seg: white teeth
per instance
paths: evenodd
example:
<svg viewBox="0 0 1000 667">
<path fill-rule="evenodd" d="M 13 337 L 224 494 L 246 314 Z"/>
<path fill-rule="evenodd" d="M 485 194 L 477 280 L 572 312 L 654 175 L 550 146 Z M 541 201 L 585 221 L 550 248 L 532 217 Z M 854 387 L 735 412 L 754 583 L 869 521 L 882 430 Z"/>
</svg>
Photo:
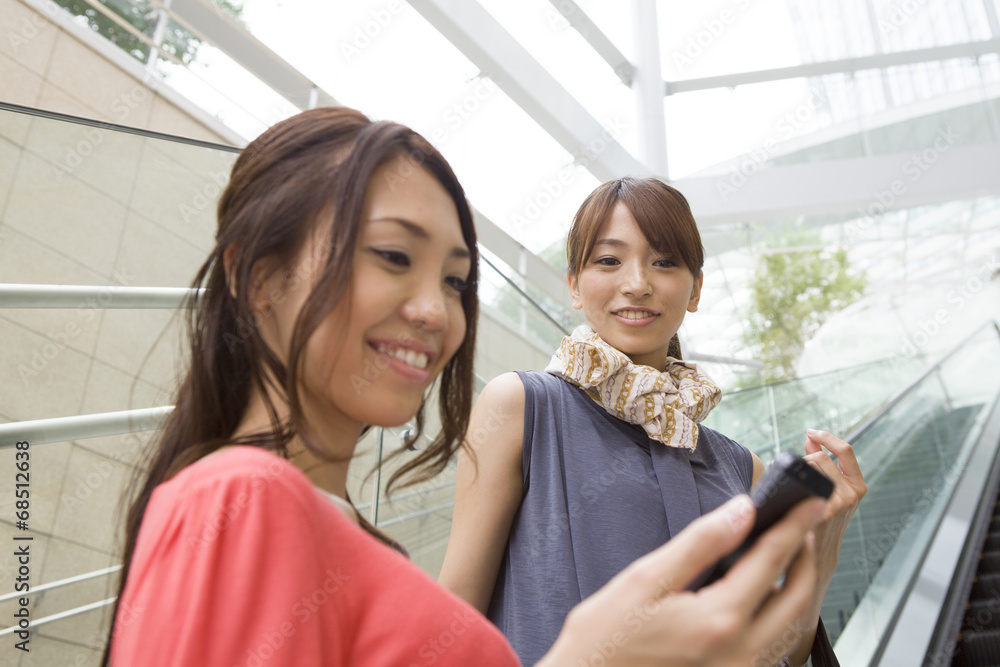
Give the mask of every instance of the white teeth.
<svg viewBox="0 0 1000 667">
<path fill-rule="evenodd" d="M 653 313 L 646 311 L 622 311 L 617 314 L 627 319 L 641 319 L 652 316 Z"/>
<path fill-rule="evenodd" d="M 375 347 L 379 352 L 393 357 L 402 361 L 416 368 L 423 369 L 427 368 L 429 361 L 428 355 L 424 353 L 400 348 L 391 349 L 380 344 Z"/>
</svg>

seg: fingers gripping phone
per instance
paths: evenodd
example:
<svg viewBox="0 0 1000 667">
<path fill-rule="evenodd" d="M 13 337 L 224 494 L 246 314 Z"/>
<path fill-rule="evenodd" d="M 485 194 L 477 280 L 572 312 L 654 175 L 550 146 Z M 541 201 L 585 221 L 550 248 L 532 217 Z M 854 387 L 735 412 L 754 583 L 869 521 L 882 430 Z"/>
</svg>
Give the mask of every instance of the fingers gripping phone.
<svg viewBox="0 0 1000 667">
<path fill-rule="evenodd" d="M 789 452 L 783 452 L 777 456 L 751 494 L 751 498 L 756 510 L 754 525 L 744 542 L 734 551 L 720 560 L 701 586 L 709 585 L 725 574 L 753 544 L 757 538 L 783 517 L 790 509 L 803 500 L 813 497 L 829 498 L 834 487 L 833 482 L 801 458 Z"/>
</svg>

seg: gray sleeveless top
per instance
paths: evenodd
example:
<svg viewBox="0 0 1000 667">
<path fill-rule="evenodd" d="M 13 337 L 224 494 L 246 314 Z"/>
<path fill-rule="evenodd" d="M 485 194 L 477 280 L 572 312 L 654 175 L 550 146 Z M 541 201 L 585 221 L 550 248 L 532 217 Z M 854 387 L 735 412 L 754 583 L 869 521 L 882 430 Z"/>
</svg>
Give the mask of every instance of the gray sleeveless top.
<svg viewBox="0 0 1000 667">
<path fill-rule="evenodd" d="M 712 510 L 739 493 L 749 492 L 752 476 L 752 460 L 749 450 L 707 427 L 700 426 L 696 452 L 665 446 L 648 438 L 642 428 L 615 418 L 581 389 L 556 376 L 540 371 L 517 372 L 525 387 L 525 413 L 522 461 L 523 497 L 513 523 L 488 612 L 488 616 L 508 638 L 524 665 L 535 664 L 554 642 L 571 608 L 593 593 L 634 560 L 662 545 L 697 517 Z"/>
</svg>

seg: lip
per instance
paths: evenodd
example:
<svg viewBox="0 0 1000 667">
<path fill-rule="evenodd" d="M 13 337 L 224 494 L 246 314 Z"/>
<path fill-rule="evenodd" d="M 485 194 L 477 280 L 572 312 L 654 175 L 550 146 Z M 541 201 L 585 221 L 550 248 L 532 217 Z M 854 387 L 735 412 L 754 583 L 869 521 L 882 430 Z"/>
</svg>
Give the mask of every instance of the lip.
<svg viewBox="0 0 1000 667">
<path fill-rule="evenodd" d="M 658 317 L 659 313 L 646 308 L 636 307 L 624 307 L 611 312 L 612 316 L 623 325 L 631 327 L 640 327 L 648 325 Z M 629 312 L 650 313 L 649 316 L 636 319 L 632 319 L 625 317 L 619 313 Z"/>
<path fill-rule="evenodd" d="M 431 368 L 438 355 L 437 350 L 431 346 L 412 341 L 401 343 L 396 340 L 388 339 L 372 339 L 367 342 L 378 358 L 377 366 L 390 368 L 407 380 L 417 383 L 425 383 L 431 378 Z M 428 358 L 427 368 L 419 369 L 392 355 L 378 351 L 379 345 L 393 349 L 402 349 L 425 354 Z"/>
</svg>

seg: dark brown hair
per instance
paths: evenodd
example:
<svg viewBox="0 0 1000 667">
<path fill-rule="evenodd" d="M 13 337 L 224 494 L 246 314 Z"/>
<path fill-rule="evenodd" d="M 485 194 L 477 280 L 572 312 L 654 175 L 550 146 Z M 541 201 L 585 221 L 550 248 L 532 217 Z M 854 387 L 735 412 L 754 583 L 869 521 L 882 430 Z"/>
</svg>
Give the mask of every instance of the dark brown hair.
<svg viewBox="0 0 1000 667">
<path fill-rule="evenodd" d="M 604 183 L 592 192 L 578 209 L 567 237 L 567 253 L 568 273 L 576 278 L 589 259 L 601 231 L 618 203 L 624 204 L 631 213 L 643 235 L 654 249 L 670 256 L 689 270 L 696 279 L 701 276 L 704 263 L 704 251 L 699 231 L 687 200 L 678 190 L 655 178 L 624 177 Z M 668 355 L 678 359 L 682 359 L 679 339 L 675 333 L 670 342 Z"/>
<path fill-rule="evenodd" d="M 374 171 L 391 159 L 402 156 L 409 169 L 424 168 L 445 188 L 456 206 L 464 240 L 473 259 L 466 287 L 460 297 L 466 321 L 465 339 L 439 376 L 439 402 L 442 431 L 435 441 L 400 466 L 390 478 L 386 489 L 425 481 L 442 471 L 460 444 L 468 425 L 473 386 L 473 359 L 478 309 L 478 253 L 472 216 L 462 188 L 446 160 L 425 139 L 405 126 L 389 122 L 373 122 L 358 111 L 341 107 L 325 107 L 303 112 L 270 128 L 243 150 L 233 165 L 230 180 L 219 201 L 216 245 L 194 279 L 193 288 L 207 288 L 191 298 L 187 322 L 190 356 L 188 369 L 176 396 L 175 408 L 150 448 L 145 462 L 128 495 L 135 498 L 127 512 L 118 600 L 124 590 L 142 519 L 153 490 L 190 464 L 225 445 L 235 443 L 259 446 L 287 456 L 287 444 L 297 435 L 316 456 L 328 460 L 305 423 L 298 390 L 308 340 L 331 311 L 349 294 L 365 196 Z M 299 279 L 293 263 L 312 232 L 330 227 L 325 264 L 296 321 L 286 366 L 266 344 L 257 329 L 250 285 L 256 270 L 283 271 L 283 285 L 291 288 Z M 241 438 L 232 437 L 244 414 L 254 388 L 264 397 L 273 427 L 269 432 Z M 282 421 L 269 397 L 268 387 L 288 405 L 289 417 Z M 410 443 L 420 437 L 424 424 L 422 403 Z M 234 247 L 227 276 L 224 253 Z M 113 626 L 102 664 L 108 664 Z M 389 543 L 379 532 L 362 520 L 364 527 Z M 333 219 L 333 224 L 319 227 L 321 222 Z"/>
</svg>

